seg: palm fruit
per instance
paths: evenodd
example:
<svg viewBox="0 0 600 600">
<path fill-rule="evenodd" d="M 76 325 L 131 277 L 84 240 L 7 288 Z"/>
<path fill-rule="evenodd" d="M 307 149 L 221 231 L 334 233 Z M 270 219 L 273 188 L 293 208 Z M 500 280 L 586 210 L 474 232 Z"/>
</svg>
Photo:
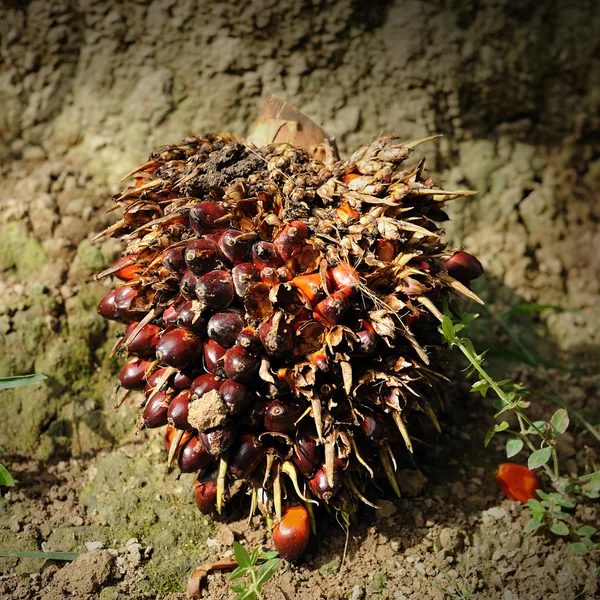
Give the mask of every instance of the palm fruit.
<svg viewBox="0 0 600 600">
<path fill-rule="evenodd" d="M 445 220 L 444 202 L 473 192 L 439 189 L 424 173 L 424 160 L 406 168 L 405 161 L 424 140 L 406 143 L 395 137 L 381 137 L 359 149 L 347 160 L 337 159 L 334 147 L 307 147 L 281 142 L 254 144 L 228 135 L 204 134 L 154 151 L 147 162 L 127 175 L 136 181 L 112 199 L 123 217 L 99 236 L 120 237 L 126 246 L 120 259 L 98 277 L 113 275 L 119 279 L 97 306 L 102 317 L 123 323 L 127 328 L 115 350 L 133 357 L 120 374 L 120 384 L 127 389 L 144 390 L 146 398 L 139 428 L 168 427 L 169 464 L 178 464 L 182 472 L 198 472 L 194 485 L 195 500 L 202 512 L 221 511 L 233 494 L 246 486 L 253 506 L 283 522 L 275 530 L 278 548 L 287 545 L 287 517 L 302 513 L 302 549 L 308 538 L 305 506 L 312 516 L 311 504 L 327 504 L 334 510 L 349 513 L 361 502 L 371 505 L 372 477 L 387 477 L 392 490 L 398 494 L 395 457 L 412 450 L 411 429 L 423 414 L 438 428 L 440 376 L 436 374 L 436 346 L 442 342 L 436 327 L 444 301 L 454 292 L 479 301 L 467 284 L 482 273 L 481 263 L 468 253 L 448 248 L 436 223 Z M 285 551 L 293 560 L 302 552 Z"/>
</svg>

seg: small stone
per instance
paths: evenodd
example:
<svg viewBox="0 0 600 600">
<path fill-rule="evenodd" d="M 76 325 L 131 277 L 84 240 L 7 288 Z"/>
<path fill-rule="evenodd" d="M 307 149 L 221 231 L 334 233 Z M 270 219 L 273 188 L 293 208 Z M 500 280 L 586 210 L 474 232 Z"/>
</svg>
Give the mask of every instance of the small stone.
<svg viewBox="0 0 600 600">
<path fill-rule="evenodd" d="M 458 552 L 463 549 L 464 541 L 464 533 L 460 530 L 449 527 L 444 527 L 440 532 L 439 540 L 442 548 L 451 552 Z"/>
<path fill-rule="evenodd" d="M 404 469 L 399 471 L 397 477 L 400 490 L 403 496 L 410 498 L 418 496 L 423 490 L 428 480 L 419 469 Z"/>
<path fill-rule="evenodd" d="M 492 507 L 486 511 L 483 511 L 488 515 L 496 520 L 500 520 L 505 518 L 507 515 L 506 510 L 500 507 Z"/>
<path fill-rule="evenodd" d="M 17 516 L 15 515 L 14 515 L 9 518 L 8 523 L 10 530 L 16 533 L 18 533 L 21 529 L 21 523 Z"/>
<path fill-rule="evenodd" d="M 234 535 L 230 528 L 226 525 L 221 525 L 217 533 L 217 538 L 220 543 L 224 546 L 228 547 L 232 545 L 235 539 Z"/>
<path fill-rule="evenodd" d="M 126 542 L 125 546 L 131 546 L 139 543 L 139 540 L 136 538 L 131 538 Z"/>
<path fill-rule="evenodd" d="M 89 552 L 91 552 L 95 550 L 99 550 L 103 548 L 104 544 L 102 542 L 98 541 L 93 541 L 95 542 L 88 542 L 86 543 L 86 547 Z"/>
<path fill-rule="evenodd" d="M 390 541 L 390 545 L 392 549 L 394 552 L 398 552 L 400 550 L 401 546 L 400 542 L 398 540 L 394 539 Z"/>
<path fill-rule="evenodd" d="M 363 597 L 363 591 L 359 585 L 355 585 L 352 590 L 351 597 L 350 595 L 350 600 L 361 600 Z"/>
<path fill-rule="evenodd" d="M 376 520 L 382 520 L 388 518 L 396 514 L 398 509 L 396 505 L 392 502 L 388 500 L 378 500 L 376 503 L 380 508 L 376 510 Z"/>
<path fill-rule="evenodd" d="M 104 550 L 98 550 L 80 555 L 76 560 L 59 570 L 54 579 L 54 584 L 60 589 L 66 590 L 76 597 L 84 597 L 89 594 L 97 593 L 106 584 L 110 581 L 115 563 L 114 557 L 108 552 Z"/>
</svg>

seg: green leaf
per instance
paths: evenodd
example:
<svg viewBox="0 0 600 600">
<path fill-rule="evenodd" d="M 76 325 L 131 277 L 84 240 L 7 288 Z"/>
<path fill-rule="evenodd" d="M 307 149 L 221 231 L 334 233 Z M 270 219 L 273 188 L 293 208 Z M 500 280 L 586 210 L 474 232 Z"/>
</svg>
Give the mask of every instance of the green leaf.
<svg viewBox="0 0 600 600">
<path fill-rule="evenodd" d="M 600 471 L 595 473 L 594 473 L 590 479 L 589 485 L 591 490 L 594 492 L 600 492 Z"/>
<path fill-rule="evenodd" d="M 247 588 L 247 584 L 243 582 L 236 582 L 230 585 L 230 590 L 235 593 L 243 593 L 245 592 Z"/>
<path fill-rule="evenodd" d="M 557 504 L 565 508 L 570 509 L 574 508 L 576 504 L 572 501 L 564 497 L 557 494 L 558 497 L 554 499 Z"/>
<path fill-rule="evenodd" d="M 495 429 L 496 428 L 492 427 L 487 431 L 485 438 L 484 439 L 484 445 L 486 448 L 489 444 L 492 438 L 495 434 Z"/>
<path fill-rule="evenodd" d="M 588 550 L 586 546 L 582 543 L 580 542 L 570 543 L 571 548 L 578 554 L 580 555 L 584 555 L 586 554 Z"/>
<path fill-rule="evenodd" d="M 538 500 L 532 499 L 528 499 L 528 505 L 530 509 L 531 515 L 532 518 L 537 521 L 542 521 L 546 511 L 545 507 Z"/>
<path fill-rule="evenodd" d="M 569 528 L 566 523 L 562 522 L 563 521 L 558 521 L 553 523 L 550 527 L 550 531 L 557 535 L 564 536 L 569 534 Z"/>
<path fill-rule="evenodd" d="M 595 528 L 591 526 L 587 525 L 581 527 L 577 529 L 577 534 L 581 536 L 592 536 L 597 531 L 596 528 Z"/>
<path fill-rule="evenodd" d="M 550 447 L 546 447 L 535 451 L 530 456 L 528 460 L 528 468 L 532 470 L 540 467 L 544 465 L 548 462 L 551 457 L 552 451 Z"/>
<path fill-rule="evenodd" d="M 559 435 L 563 433 L 567 430 L 569 423 L 569 419 L 568 412 L 564 409 L 561 408 L 555 412 L 551 418 L 550 423 L 554 430 L 555 435 Z"/>
<path fill-rule="evenodd" d="M 588 549 L 590 549 L 594 546 L 594 542 L 589 538 L 587 537 L 581 537 L 580 540 L 580 542 L 584 544 Z"/>
<path fill-rule="evenodd" d="M 461 322 L 465 325 L 467 326 L 475 320 L 481 316 L 477 313 L 469 312 L 464 312 L 461 316 Z"/>
<path fill-rule="evenodd" d="M 442 333 L 444 337 L 448 343 L 454 343 L 455 337 L 454 327 L 452 321 L 447 315 L 443 315 L 442 320 Z"/>
<path fill-rule="evenodd" d="M 229 580 L 234 580 L 244 576 L 245 575 L 247 571 L 247 567 L 239 566 L 229 575 Z"/>
<path fill-rule="evenodd" d="M 14 480 L 8 470 L 3 466 L 5 465 L 0 464 L 0 486 L 11 487 L 15 485 Z"/>
<path fill-rule="evenodd" d="M 535 531 L 542 525 L 541 521 L 537 520 L 538 519 L 531 518 L 527 523 L 524 528 L 524 533 L 529 533 Z"/>
<path fill-rule="evenodd" d="M 510 458 L 518 454 L 522 450 L 524 443 L 522 439 L 518 438 L 512 438 L 507 440 L 506 447 L 507 458 Z"/>
<path fill-rule="evenodd" d="M 264 563 L 258 570 L 257 577 L 257 584 L 262 585 L 271 579 L 271 578 L 280 566 L 280 558 L 273 558 Z"/>
<path fill-rule="evenodd" d="M 259 547 L 255 547 L 251 553 L 250 556 L 250 562 L 252 566 L 256 565 L 256 564 L 258 560 L 260 549 Z"/>
<path fill-rule="evenodd" d="M 536 492 L 538 495 L 542 500 L 548 500 L 550 497 L 548 493 L 543 490 L 539 489 L 537 489 Z"/>
<path fill-rule="evenodd" d="M 530 434 L 537 434 L 539 430 L 543 435 L 545 429 L 546 421 L 540 420 L 538 421 L 534 421 L 531 426 L 527 429 L 525 433 L 529 435 Z"/>
<path fill-rule="evenodd" d="M 247 550 L 238 542 L 234 541 L 233 543 L 234 553 L 235 558 L 239 566 L 245 567 L 247 568 L 251 566 L 250 556 Z"/>
<path fill-rule="evenodd" d="M 31 374 L 31 375 L 4 377 L 0 378 L 0 390 L 4 390 L 37 383 L 42 381 L 47 378 L 43 375 Z"/>
<path fill-rule="evenodd" d="M 494 430 L 496 432 L 501 432 L 509 428 L 509 425 L 507 421 L 504 421 L 499 424 L 495 425 Z"/>
<path fill-rule="evenodd" d="M 490 385 L 487 381 L 483 380 L 480 380 L 475 383 L 472 386 L 470 390 L 472 392 L 478 392 L 484 397 L 485 397 L 490 387 Z"/>
<path fill-rule="evenodd" d="M 34 558 L 49 560 L 56 560 L 71 561 L 76 559 L 80 554 L 76 552 L 39 552 L 33 551 L 31 552 L 0 552 L 0 557 Z"/>
<path fill-rule="evenodd" d="M 270 551 L 266 552 L 261 553 L 261 559 L 265 560 L 269 560 L 274 558 L 278 558 L 279 554 L 277 551 Z"/>
</svg>

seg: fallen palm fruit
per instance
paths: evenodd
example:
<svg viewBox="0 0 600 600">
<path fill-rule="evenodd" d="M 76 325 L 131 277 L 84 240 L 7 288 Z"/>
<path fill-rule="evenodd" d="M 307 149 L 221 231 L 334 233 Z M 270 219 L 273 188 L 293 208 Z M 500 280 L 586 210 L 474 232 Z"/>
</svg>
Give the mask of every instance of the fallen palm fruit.
<svg viewBox="0 0 600 600">
<path fill-rule="evenodd" d="M 542 489 L 542 485 L 535 473 L 526 467 L 513 463 L 502 463 L 495 472 L 495 477 L 502 491 L 509 499 L 518 501 L 526 505 L 529 499 L 537 499 L 536 490 Z"/>
<path fill-rule="evenodd" d="M 229 135 L 205 134 L 157 150 L 133 175 L 140 179 L 112 199 L 123 210 L 123 217 L 99 236 L 121 237 L 126 248 L 114 267 L 99 274 L 122 279 L 101 301 L 97 311 L 104 317 L 128 326 L 115 351 L 135 358 L 121 371 L 120 384 L 128 390 L 144 390 L 146 401 L 139 428 L 168 427 L 169 462 L 184 472 L 196 472 L 195 499 L 202 512 L 220 511 L 244 487 L 252 497 L 252 507 L 283 521 L 274 528 L 274 539 L 282 555 L 292 560 L 301 555 L 307 540 L 307 518 L 294 521 L 291 531 L 302 528 L 295 549 L 288 549 L 288 521 L 304 510 L 298 501 L 329 505 L 333 510 L 351 513 L 359 502 L 367 504 L 373 477 L 387 479 L 397 495 L 396 456 L 412 451 L 411 427 L 425 416 L 437 426 L 440 380 L 436 349 L 442 340 L 429 319 L 452 293 L 478 299 L 465 285 L 483 272 L 479 261 L 465 252 L 449 249 L 436 222 L 446 219 L 443 202 L 471 192 L 439 190 L 423 172 L 423 161 L 408 169 L 404 163 L 418 145 L 433 138 L 406 143 L 395 137 L 382 137 L 359 149 L 347 160 L 338 160 L 330 145 L 327 152 L 279 142 L 255 145 Z"/>
</svg>

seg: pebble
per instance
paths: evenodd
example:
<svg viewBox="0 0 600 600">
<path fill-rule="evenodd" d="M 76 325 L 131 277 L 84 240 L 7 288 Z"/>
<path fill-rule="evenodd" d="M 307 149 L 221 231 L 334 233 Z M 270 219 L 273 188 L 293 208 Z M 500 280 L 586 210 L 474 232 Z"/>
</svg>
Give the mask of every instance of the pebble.
<svg viewBox="0 0 600 600">
<path fill-rule="evenodd" d="M 103 548 L 104 544 L 102 542 L 98 541 L 94 541 L 92 542 L 86 542 L 86 547 L 89 552 L 91 552 L 95 550 L 99 550 Z"/>
<path fill-rule="evenodd" d="M 350 595 L 350 600 L 359 600 L 364 597 L 363 596 L 363 592 L 360 586 L 359 585 L 355 585 L 352 590 L 351 597 Z"/>
<path fill-rule="evenodd" d="M 378 500 L 377 504 L 380 508 L 375 511 L 376 519 L 380 520 L 388 518 L 396 514 L 398 510 L 397 506 L 392 502 L 388 500 Z"/>
<path fill-rule="evenodd" d="M 16 515 L 14 515 L 9 518 L 8 523 L 10 530 L 16 533 L 18 533 L 21 529 L 21 523 Z"/>
</svg>

